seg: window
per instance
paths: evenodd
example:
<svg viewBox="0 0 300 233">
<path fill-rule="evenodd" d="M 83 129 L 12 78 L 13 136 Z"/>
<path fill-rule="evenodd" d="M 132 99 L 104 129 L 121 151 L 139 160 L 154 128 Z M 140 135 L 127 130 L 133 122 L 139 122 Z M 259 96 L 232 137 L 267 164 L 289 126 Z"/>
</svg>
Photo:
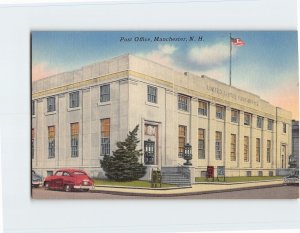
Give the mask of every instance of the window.
<svg viewBox="0 0 300 233">
<path fill-rule="evenodd" d="M 32 115 L 35 115 L 35 101 L 32 101 L 32 108 L 31 106 Z"/>
<path fill-rule="evenodd" d="M 106 102 L 110 101 L 110 84 L 108 84 L 100 86 L 100 102 Z"/>
<path fill-rule="evenodd" d="M 203 129 L 198 129 L 198 158 L 201 159 L 205 159 L 205 130 Z"/>
<path fill-rule="evenodd" d="M 31 156 L 33 160 L 34 158 L 34 154 L 35 146 L 34 148 L 35 136 L 35 130 L 33 127 L 32 129 L 31 144 Z"/>
<path fill-rule="evenodd" d="M 184 152 L 184 148 L 186 141 L 186 126 L 179 125 L 179 134 L 178 141 L 179 139 L 178 155 L 179 157 L 183 157 Z"/>
<path fill-rule="evenodd" d="M 178 108 L 179 110 L 188 111 L 189 103 L 189 97 L 184 95 L 179 94 L 178 97 Z"/>
<path fill-rule="evenodd" d="M 231 161 L 236 161 L 236 134 L 231 134 L 231 156 L 230 154 Z"/>
<path fill-rule="evenodd" d="M 220 105 L 216 105 L 216 118 L 219 119 L 224 119 L 225 117 L 225 107 Z"/>
<path fill-rule="evenodd" d="M 239 114 L 238 110 L 232 109 L 231 112 L 231 122 L 236 123 L 238 123 Z"/>
<path fill-rule="evenodd" d="M 260 139 L 258 138 L 256 138 L 256 162 L 260 162 L 261 158 L 260 157 Z"/>
<path fill-rule="evenodd" d="M 273 130 L 273 120 L 269 119 L 268 120 L 268 130 Z"/>
<path fill-rule="evenodd" d="M 69 106 L 70 108 L 74 108 L 79 107 L 79 91 L 75 91 L 77 92 L 73 92 L 69 94 Z"/>
<path fill-rule="evenodd" d="M 147 86 L 147 92 L 148 98 L 148 102 L 155 103 L 157 103 L 157 88 L 152 86 Z"/>
<path fill-rule="evenodd" d="M 271 159 L 271 140 L 267 140 L 267 162 L 270 163 Z"/>
<path fill-rule="evenodd" d="M 48 158 L 54 158 L 55 156 L 55 126 L 48 126 Z"/>
<path fill-rule="evenodd" d="M 263 118 L 259 116 L 257 116 L 257 128 L 262 128 L 263 122 Z"/>
<path fill-rule="evenodd" d="M 244 125 L 246 125 L 250 126 L 251 124 L 251 114 L 247 113 L 244 113 Z"/>
<path fill-rule="evenodd" d="M 53 175 L 53 171 L 47 171 L 47 176 L 52 176 Z"/>
<path fill-rule="evenodd" d="M 216 136 L 215 146 L 216 160 L 222 160 L 222 133 L 217 131 L 216 132 L 215 138 Z"/>
<path fill-rule="evenodd" d="M 244 162 L 248 162 L 249 160 L 249 138 L 248 136 L 244 136 Z"/>
<path fill-rule="evenodd" d="M 78 122 L 76 123 L 71 123 L 71 157 L 78 157 L 79 138 L 79 124 Z"/>
<path fill-rule="evenodd" d="M 110 119 L 108 118 L 106 119 L 102 119 L 101 122 L 101 155 L 109 155 L 110 153 Z"/>
<path fill-rule="evenodd" d="M 47 100 L 47 112 L 51 112 L 55 111 L 55 97 L 48 97 Z"/>
<path fill-rule="evenodd" d="M 208 102 L 200 100 L 198 102 L 198 114 L 200 115 L 207 116 L 208 108 Z"/>
<path fill-rule="evenodd" d="M 287 131 L 287 124 L 285 123 L 283 123 L 283 133 L 286 133 Z"/>
</svg>

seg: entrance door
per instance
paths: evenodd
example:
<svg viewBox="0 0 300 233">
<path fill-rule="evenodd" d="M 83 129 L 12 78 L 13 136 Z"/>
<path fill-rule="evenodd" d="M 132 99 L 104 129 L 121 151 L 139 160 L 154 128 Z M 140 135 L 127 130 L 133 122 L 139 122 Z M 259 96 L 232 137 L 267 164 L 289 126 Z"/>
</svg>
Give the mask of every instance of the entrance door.
<svg viewBox="0 0 300 233">
<path fill-rule="evenodd" d="M 155 163 L 155 142 L 150 140 L 146 140 L 148 141 L 144 141 L 144 163 L 147 165 L 154 165 Z"/>
<path fill-rule="evenodd" d="M 281 146 L 281 168 L 286 168 L 286 146 L 287 145 L 283 144 Z"/>
</svg>

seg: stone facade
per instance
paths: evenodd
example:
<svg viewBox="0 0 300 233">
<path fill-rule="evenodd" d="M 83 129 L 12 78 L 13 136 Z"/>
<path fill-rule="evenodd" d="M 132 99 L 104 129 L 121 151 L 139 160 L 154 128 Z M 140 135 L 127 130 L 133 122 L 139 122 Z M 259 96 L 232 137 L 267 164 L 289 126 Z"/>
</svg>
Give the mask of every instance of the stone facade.
<svg viewBox="0 0 300 233">
<path fill-rule="evenodd" d="M 116 142 L 125 139 L 128 131 L 139 125 L 140 148 L 154 154 L 153 158 L 144 157 L 140 160 L 147 163 L 149 168 L 156 167 L 181 166 L 185 161 L 179 153 L 180 142 L 191 143 L 193 157 L 191 161 L 195 170 L 195 176 L 203 176 L 207 166 L 225 166 L 227 176 L 266 175 L 275 174 L 276 168 L 287 168 L 289 155 L 291 154 L 291 113 L 272 105 L 253 94 L 225 84 L 205 76 L 199 76 L 186 72 L 182 73 L 148 60 L 131 55 L 122 56 L 84 67 L 79 70 L 63 73 L 33 82 L 32 87 L 32 148 L 32 168 L 45 176 L 58 168 L 67 167 L 83 168 L 93 177 L 105 177 L 100 167 L 101 149 L 104 132 L 101 123 L 103 119 L 109 119 L 109 147 L 110 155 L 116 148 Z M 71 124 L 76 122 L 79 126 L 77 156 L 71 156 Z M 49 126 L 55 126 L 55 151 L 54 156 L 49 156 Z M 79 91 L 79 107 L 70 107 L 70 92 Z M 102 85 L 109 85 L 109 101 L 101 101 L 100 91 Z M 55 97 L 55 111 L 48 111 L 48 97 Z M 204 132 L 200 143 L 199 132 Z M 204 102 L 204 110 L 199 107 Z"/>
</svg>

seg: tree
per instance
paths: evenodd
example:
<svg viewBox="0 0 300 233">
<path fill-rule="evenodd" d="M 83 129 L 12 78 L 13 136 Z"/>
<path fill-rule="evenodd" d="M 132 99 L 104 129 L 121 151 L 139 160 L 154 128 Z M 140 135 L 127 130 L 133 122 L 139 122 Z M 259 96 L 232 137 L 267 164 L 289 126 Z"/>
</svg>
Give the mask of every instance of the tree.
<svg viewBox="0 0 300 233">
<path fill-rule="evenodd" d="M 100 160 L 101 167 L 102 167 L 108 179 L 119 181 L 128 181 L 137 180 L 145 175 L 146 168 L 143 164 L 139 163 L 139 157 L 142 156 L 142 150 L 137 150 L 136 148 L 139 141 L 137 137 L 137 133 L 139 126 L 138 124 L 127 136 L 124 142 L 117 142 L 116 144 L 118 148 L 115 152 L 114 150 L 112 156 L 106 155 L 104 156 L 103 160 Z"/>
</svg>

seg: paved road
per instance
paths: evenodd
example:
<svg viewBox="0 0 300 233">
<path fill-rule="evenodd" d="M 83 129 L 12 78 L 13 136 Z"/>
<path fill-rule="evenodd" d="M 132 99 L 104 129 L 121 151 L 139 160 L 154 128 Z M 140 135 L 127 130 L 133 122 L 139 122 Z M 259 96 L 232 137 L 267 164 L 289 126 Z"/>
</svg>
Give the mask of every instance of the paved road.
<svg viewBox="0 0 300 233">
<path fill-rule="evenodd" d="M 32 197 L 35 199 L 133 199 L 131 198 L 138 199 L 194 199 L 280 199 L 299 198 L 299 186 L 282 186 L 278 187 L 266 188 L 237 191 L 224 192 L 205 194 L 184 196 L 166 197 L 151 197 L 133 196 L 115 195 L 102 193 L 80 192 L 72 192 L 68 193 L 61 191 L 55 191 L 45 190 L 42 188 L 34 188 L 32 191 Z"/>
</svg>

